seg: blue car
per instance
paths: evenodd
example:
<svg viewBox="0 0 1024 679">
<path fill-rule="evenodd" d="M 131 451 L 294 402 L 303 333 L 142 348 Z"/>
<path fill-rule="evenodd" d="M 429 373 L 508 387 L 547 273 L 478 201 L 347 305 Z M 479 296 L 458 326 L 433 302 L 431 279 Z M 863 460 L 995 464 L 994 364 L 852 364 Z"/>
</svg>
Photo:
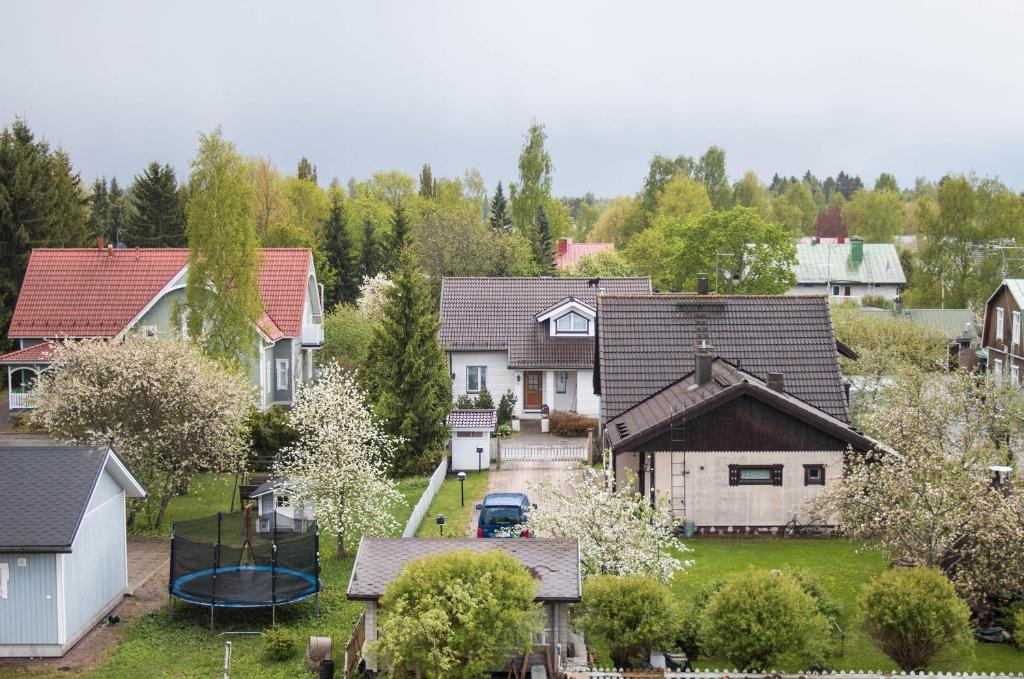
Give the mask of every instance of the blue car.
<svg viewBox="0 0 1024 679">
<path fill-rule="evenodd" d="M 486 495 L 483 501 L 475 506 L 480 512 L 477 533 L 477 538 L 514 537 L 531 537 L 528 530 L 519 528 L 525 525 L 532 506 L 527 495 L 520 493 L 494 493 Z"/>
</svg>

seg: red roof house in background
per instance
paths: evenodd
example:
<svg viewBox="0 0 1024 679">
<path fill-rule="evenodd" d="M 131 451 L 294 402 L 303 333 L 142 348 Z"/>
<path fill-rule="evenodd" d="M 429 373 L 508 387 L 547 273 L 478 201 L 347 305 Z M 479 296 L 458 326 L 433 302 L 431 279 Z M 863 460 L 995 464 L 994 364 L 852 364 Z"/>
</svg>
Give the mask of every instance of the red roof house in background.
<svg viewBox="0 0 1024 679">
<path fill-rule="evenodd" d="M 572 238 L 564 237 L 558 240 L 555 255 L 555 264 L 557 269 L 566 269 L 573 268 L 582 257 L 596 254 L 603 251 L 614 251 L 614 243 L 574 243 Z"/>
</svg>

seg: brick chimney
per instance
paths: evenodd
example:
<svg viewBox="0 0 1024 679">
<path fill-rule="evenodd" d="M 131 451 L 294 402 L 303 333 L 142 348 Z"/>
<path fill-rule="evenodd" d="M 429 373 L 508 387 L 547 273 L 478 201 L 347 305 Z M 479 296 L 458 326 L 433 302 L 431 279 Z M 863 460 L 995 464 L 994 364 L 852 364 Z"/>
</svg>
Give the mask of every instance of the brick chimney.
<svg viewBox="0 0 1024 679">
<path fill-rule="evenodd" d="M 771 389 L 780 393 L 785 391 L 785 385 L 784 374 L 780 372 L 769 372 L 767 374 L 766 385 Z"/>
<path fill-rule="evenodd" d="M 572 239 L 568 237 L 563 237 L 558 239 L 557 252 L 559 256 L 563 256 L 568 252 L 569 247 L 572 243 Z"/>
</svg>

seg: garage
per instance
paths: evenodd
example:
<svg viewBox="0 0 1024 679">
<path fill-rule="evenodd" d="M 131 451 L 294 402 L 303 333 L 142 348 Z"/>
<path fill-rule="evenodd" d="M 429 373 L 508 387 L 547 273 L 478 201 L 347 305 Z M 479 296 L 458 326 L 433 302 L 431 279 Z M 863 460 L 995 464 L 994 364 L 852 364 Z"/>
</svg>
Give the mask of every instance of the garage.
<svg viewBox="0 0 1024 679">
<path fill-rule="evenodd" d="M 453 471 L 472 471 L 486 468 L 490 465 L 491 449 L 491 435 L 496 425 L 496 411 L 492 409 L 485 410 L 468 409 L 464 410 L 453 410 L 446 419 L 451 432 L 451 467 Z"/>
</svg>

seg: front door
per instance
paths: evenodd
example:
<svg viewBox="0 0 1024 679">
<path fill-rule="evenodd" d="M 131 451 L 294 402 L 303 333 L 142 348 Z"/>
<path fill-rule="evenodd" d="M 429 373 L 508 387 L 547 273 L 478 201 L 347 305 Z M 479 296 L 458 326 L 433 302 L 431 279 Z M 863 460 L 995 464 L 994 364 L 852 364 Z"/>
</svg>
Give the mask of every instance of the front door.
<svg viewBox="0 0 1024 679">
<path fill-rule="evenodd" d="M 524 408 L 527 410 L 539 410 L 543 403 L 543 371 L 524 371 Z"/>
</svg>

